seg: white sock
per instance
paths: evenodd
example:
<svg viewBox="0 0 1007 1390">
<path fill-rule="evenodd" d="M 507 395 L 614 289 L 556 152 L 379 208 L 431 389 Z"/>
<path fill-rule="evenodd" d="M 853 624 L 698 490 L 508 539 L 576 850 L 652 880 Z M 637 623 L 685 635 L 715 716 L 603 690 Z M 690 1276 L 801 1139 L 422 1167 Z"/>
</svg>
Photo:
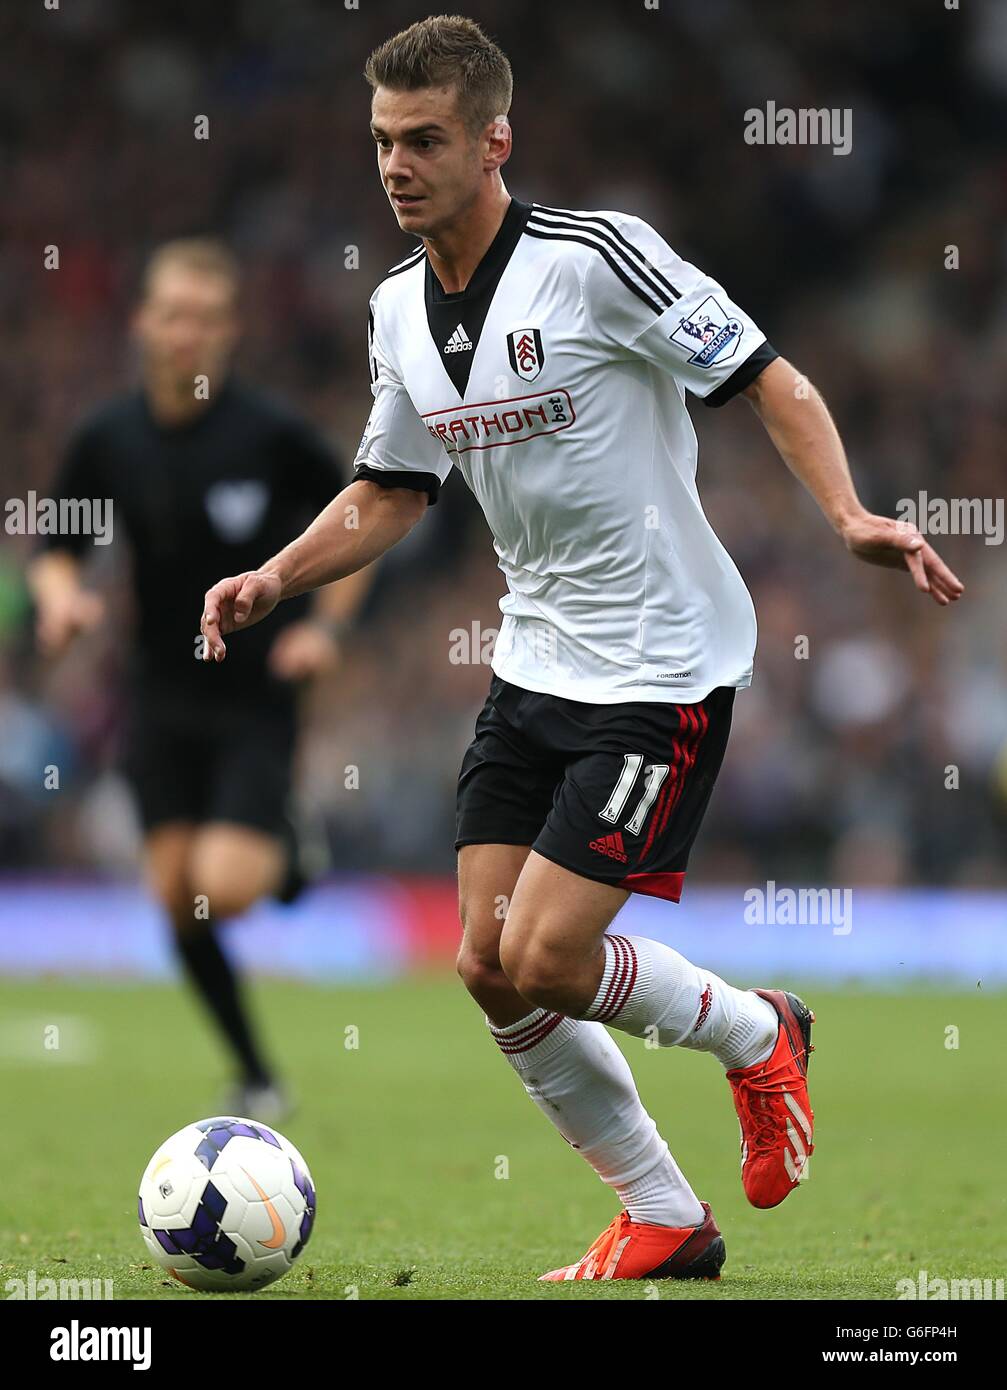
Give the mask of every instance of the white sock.
<svg viewBox="0 0 1007 1390">
<path fill-rule="evenodd" d="M 574 1020 L 544 1009 L 537 1009 L 523 1019 L 502 1029 L 490 1025 L 492 1036 L 519 1075 L 529 1095 L 572 1147 L 582 1154 L 604 1183 L 613 1188 L 634 1221 L 677 1227 L 700 1224 L 705 1217 L 700 1204 L 640 1100 L 628 1063 L 602 1024 Z"/>
<path fill-rule="evenodd" d="M 656 1167 L 639 1179 L 615 1188 L 620 1200 L 632 1219 L 637 1222 L 676 1227 L 700 1225 L 706 1216 L 666 1145 L 664 1157 Z"/>
<path fill-rule="evenodd" d="M 597 995 L 585 1017 L 654 1042 L 659 1046 L 680 1046 L 712 1053 L 729 1070 L 767 1060 L 777 1042 L 780 1019 L 769 1002 L 753 992 L 734 988 L 712 972 L 700 969 L 671 948 L 651 939 L 608 934 L 604 939 L 606 961 Z"/>
</svg>

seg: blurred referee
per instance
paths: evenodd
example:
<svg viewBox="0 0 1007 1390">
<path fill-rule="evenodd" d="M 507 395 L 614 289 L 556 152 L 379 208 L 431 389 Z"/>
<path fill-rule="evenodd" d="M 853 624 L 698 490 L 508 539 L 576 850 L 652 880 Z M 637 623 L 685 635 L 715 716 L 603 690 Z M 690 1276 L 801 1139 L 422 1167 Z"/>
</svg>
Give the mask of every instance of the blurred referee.
<svg viewBox="0 0 1007 1390">
<path fill-rule="evenodd" d="M 230 1112 L 276 1122 L 288 1110 L 288 1099 L 257 1041 L 234 967 L 222 950 L 216 924 L 272 894 L 289 899 L 297 890 L 296 856 L 287 811 L 295 739 L 297 684 L 335 667 L 340 637 L 370 583 L 359 574 L 319 592 L 309 614 L 308 598 L 283 605 L 271 623 L 257 628 L 223 668 L 206 667 L 191 619 L 216 576 L 255 568 L 262 554 L 283 548 L 344 484 L 336 457 L 313 429 L 289 410 L 233 378 L 229 368 L 239 332 L 237 266 L 226 246 L 194 238 L 164 244 L 149 261 L 132 326 L 141 355 L 141 387 L 106 403 L 83 423 L 70 444 L 52 494 L 57 499 L 112 499 L 113 544 L 129 541 L 137 623 L 132 653 L 124 769 L 137 794 L 144 830 L 145 867 L 150 887 L 170 918 L 174 942 L 189 978 L 215 1020 L 238 1062 L 239 1078 L 225 1105 Z M 78 632 L 94 627 L 105 613 L 101 596 L 84 586 L 82 572 L 91 541 L 85 534 L 45 537 L 29 571 L 41 651 L 58 655 Z"/>
</svg>

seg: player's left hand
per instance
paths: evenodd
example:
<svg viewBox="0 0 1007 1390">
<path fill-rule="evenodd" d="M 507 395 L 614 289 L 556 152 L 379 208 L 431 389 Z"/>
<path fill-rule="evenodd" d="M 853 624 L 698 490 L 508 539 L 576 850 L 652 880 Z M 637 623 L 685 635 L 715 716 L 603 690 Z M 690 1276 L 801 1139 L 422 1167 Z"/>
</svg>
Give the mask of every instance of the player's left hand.
<svg viewBox="0 0 1007 1390">
<path fill-rule="evenodd" d="M 918 529 L 905 522 L 864 512 L 841 529 L 842 539 L 851 553 L 869 563 L 891 568 L 908 569 L 918 590 L 929 594 L 937 604 L 944 606 L 960 598 L 965 586 L 944 562 Z"/>
<path fill-rule="evenodd" d="M 268 654 L 268 664 L 273 675 L 283 680 L 298 681 L 318 677 L 335 669 L 338 663 L 341 649 L 338 640 L 320 624 L 307 619 L 290 625 L 282 630 L 273 643 Z"/>
</svg>

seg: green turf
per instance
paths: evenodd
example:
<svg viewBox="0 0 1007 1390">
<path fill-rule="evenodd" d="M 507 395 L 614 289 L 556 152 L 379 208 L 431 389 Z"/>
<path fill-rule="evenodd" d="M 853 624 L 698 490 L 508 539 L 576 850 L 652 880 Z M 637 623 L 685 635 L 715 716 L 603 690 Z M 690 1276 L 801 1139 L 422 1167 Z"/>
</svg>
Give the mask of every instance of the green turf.
<svg viewBox="0 0 1007 1390">
<path fill-rule="evenodd" d="M 653 1051 L 619 1034 L 648 1105 L 698 1194 L 711 1203 L 727 1243 L 728 1260 L 721 1283 L 536 1283 L 535 1274 L 578 1256 L 618 1209 L 611 1195 L 539 1114 L 487 1036 L 480 1013 L 453 979 L 438 975 L 371 989 L 326 989 L 262 982 L 255 1002 L 302 1104 L 283 1128 L 309 1161 L 319 1192 L 319 1214 L 311 1242 L 294 1272 L 255 1298 L 470 1299 L 576 1299 L 893 1298 L 899 1277 L 1003 1277 L 1005 1119 L 1002 1094 L 1004 996 L 985 993 L 840 994 L 805 988 L 819 1019 L 811 1075 L 818 1144 L 808 1181 L 774 1212 L 757 1212 L 745 1203 L 738 1175 L 737 1128 L 728 1088 L 714 1059 L 680 1051 Z M 179 988 L 79 985 L 58 981 L 0 984 L 0 1093 L 5 1099 L 0 1198 L 0 1277 L 114 1278 L 116 1297 L 199 1298 L 150 1266 L 135 1220 L 138 1176 L 158 1142 L 185 1123 L 212 1113 L 227 1071 L 194 1004 Z M 42 1028 L 61 1024 L 60 1051 L 44 1050 Z M 944 1046 L 949 1024 L 961 1030 L 957 1050 Z M 359 1029 L 359 1048 L 343 1046 L 349 1026 Z M 505 1158 L 510 1176 L 495 1176 Z"/>
</svg>

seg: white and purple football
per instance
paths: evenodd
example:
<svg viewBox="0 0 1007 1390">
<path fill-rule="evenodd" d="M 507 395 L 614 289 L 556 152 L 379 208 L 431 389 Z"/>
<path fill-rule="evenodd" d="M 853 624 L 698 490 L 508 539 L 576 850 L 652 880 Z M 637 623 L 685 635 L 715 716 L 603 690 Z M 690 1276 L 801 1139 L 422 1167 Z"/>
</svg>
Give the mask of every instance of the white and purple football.
<svg viewBox="0 0 1007 1390">
<path fill-rule="evenodd" d="M 204 1119 L 184 1127 L 159 1146 L 144 1171 L 139 1188 L 138 1213 L 141 1231 L 151 1256 L 183 1284 L 201 1291 L 256 1290 L 273 1283 L 290 1269 L 310 1237 L 315 1215 L 315 1190 L 308 1168 L 298 1150 L 283 1136 L 259 1121 L 231 1116 Z"/>
</svg>

